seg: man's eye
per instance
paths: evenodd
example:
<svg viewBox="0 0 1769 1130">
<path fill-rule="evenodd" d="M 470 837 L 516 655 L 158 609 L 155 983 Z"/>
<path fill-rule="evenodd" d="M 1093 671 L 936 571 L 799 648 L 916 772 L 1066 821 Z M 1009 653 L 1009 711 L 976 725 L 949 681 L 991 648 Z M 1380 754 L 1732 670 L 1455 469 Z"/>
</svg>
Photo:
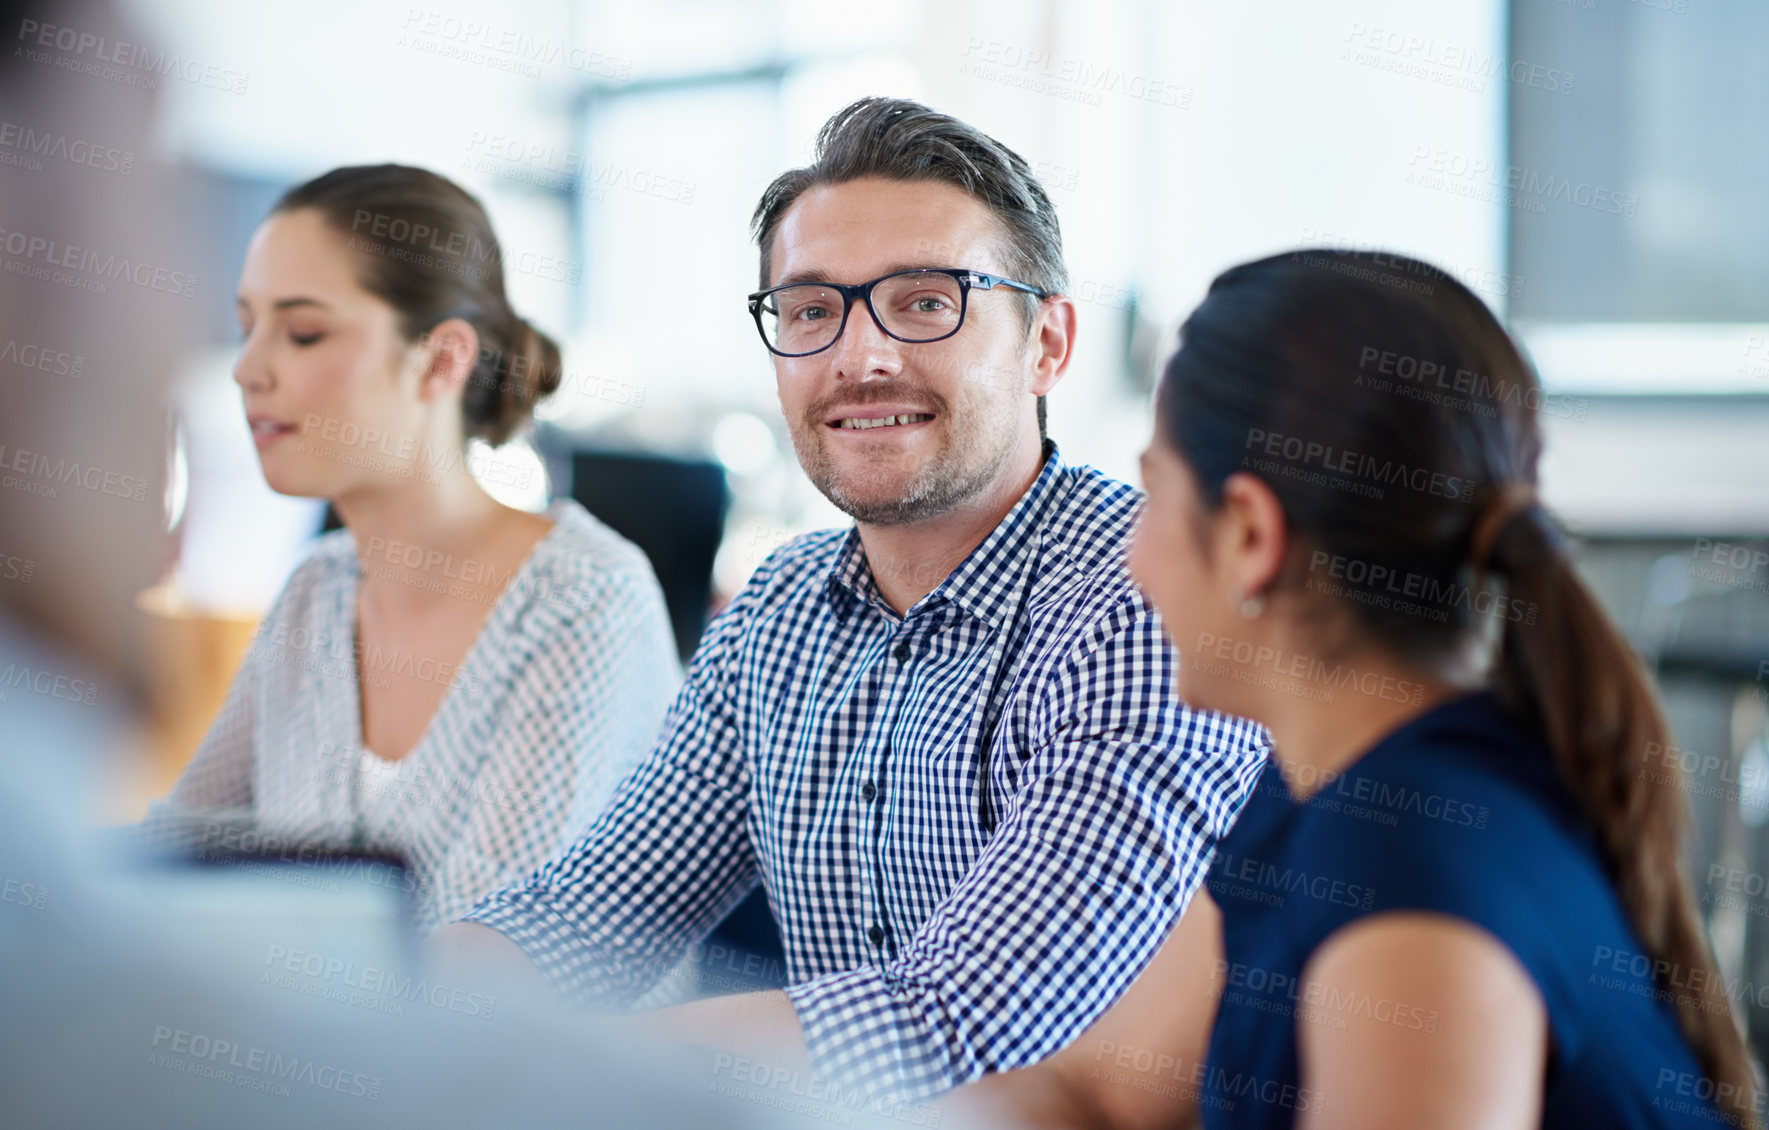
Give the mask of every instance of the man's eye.
<svg viewBox="0 0 1769 1130">
<path fill-rule="evenodd" d="M 921 314 L 944 314 L 955 309 L 956 305 L 950 296 L 933 289 L 924 289 L 923 291 L 905 296 L 898 300 L 900 309 L 907 313 Z"/>
<path fill-rule="evenodd" d="M 827 307 L 820 305 L 809 305 L 798 308 L 794 311 L 792 316 L 797 320 L 808 321 L 821 320 L 831 315 Z"/>
</svg>

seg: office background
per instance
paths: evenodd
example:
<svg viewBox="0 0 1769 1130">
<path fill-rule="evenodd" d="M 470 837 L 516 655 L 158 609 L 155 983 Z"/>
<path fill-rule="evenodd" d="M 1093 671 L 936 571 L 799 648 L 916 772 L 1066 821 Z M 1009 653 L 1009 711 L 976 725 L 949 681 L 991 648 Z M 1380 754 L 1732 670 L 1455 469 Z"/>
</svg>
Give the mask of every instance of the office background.
<svg viewBox="0 0 1769 1130">
<path fill-rule="evenodd" d="M 125 7 L 148 40 L 199 66 L 159 80 L 161 148 L 188 171 L 187 214 L 214 238 L 191 250 L 205 329 L 183 372 L 170 511 L 183 547 L 169 582 L 144 600 L 163 648 L 157 744 L 116 800 L 124 816 L 165 785 L 202 730 L 252 625 L 326 518 L 319 503 L 277 497 L 264 488 L 229 374 L 236 340 L 231 294 L 249 234 L 282 189 L 340 164 L 419 163 L 453 178 L 485 201 L 501 241 L 514 306 L 565 345 L 566 379 L 529 437 L 474 456 L 494 494 L 531 509 L 569 491 L 647 544 L 691 625 L 786 537 L 844 521 L 799 472 L 774 397 L 771 365 L 743 306 L 757 271 L 747 220 L 762 187 L 782 169 L 805 162 L 818 124 L 860 94 L 908 95 L 975 123 L 1032 161 L 1058 206 L 1081 319 L 1078 360 L 1049 403 L 1050 429 L 1067 456 L 1129 479 L 1150 422 L 1148 390 L 1182 317 L 1225 266 L 1301 245 L 1388 249 L 1428 259 L 1462 279 L 1497 310 L 1536 359 L 1546 385 L 1544 491 L 1580 541 L 1583 567 L 1660 680 L 1697 824 L 1691 857 L 1720 956 L 1760 1041 L 1769 1035 L 1769 934 L 1769 350 L 1769 71 L 1761 66 L 1769 9 L 1750 0 L 1187 0 L 950 0 L 861 7 L 801 0 L 531 0 L 243 5 L 211 0 L 140 0 Z M 633 475 L 673 474 L 671 521 L 615 515 Z"/>
</svg>

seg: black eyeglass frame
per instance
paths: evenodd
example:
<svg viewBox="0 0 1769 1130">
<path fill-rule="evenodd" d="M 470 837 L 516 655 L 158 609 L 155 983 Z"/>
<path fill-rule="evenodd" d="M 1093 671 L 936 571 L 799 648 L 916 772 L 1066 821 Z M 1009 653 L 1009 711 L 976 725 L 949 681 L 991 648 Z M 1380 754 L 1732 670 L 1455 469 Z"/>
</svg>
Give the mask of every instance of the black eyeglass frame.
<svg viewBox="0 0 1769 1130">
<path fill-rule="evenodd" d="M 863 301 L 875 324 L 888 337 L 910 344 L 925 344 L 950 338 L 962 330 L 968 311 L 968 298 L 971 289 L 990 290 L 1001 287 L 1023 291 L 1043 300 L 1052 297 L 1053 293 L 1019 281 L 972 270 L 952 268 L 913 268 L 890 273 L 865 283 L 849 285 L 827 282 L 803 281 L 790 283 L 749 294 L 747 300 L 750 312 L 765 346 L 775 355 L 792 358 L 811 356 L 826 350 L 840 341 L 856 298 Z M 907 338 L 890 331 L 883 323 L 871 301 L 872 290 L 879 284 L 897 277 L 929 273 L 951 276 L 960 285 L 960 312 L 956 323 L 950 331 L 933 338 Z M 772 294 L 799 286 L 818 286 L 841 293 L 844 305 L 840 325 L 828 343 L 816 349 L 800 353 L 788 353 L 777 348 L 769 339 L 762 322 L 763 302 Z"/>
</svg>

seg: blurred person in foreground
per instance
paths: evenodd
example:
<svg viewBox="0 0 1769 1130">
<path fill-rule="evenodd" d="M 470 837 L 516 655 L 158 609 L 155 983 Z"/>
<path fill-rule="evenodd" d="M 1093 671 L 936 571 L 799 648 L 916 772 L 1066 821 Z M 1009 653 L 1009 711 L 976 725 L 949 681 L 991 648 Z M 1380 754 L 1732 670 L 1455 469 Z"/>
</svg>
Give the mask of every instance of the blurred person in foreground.
<svg viewBox="0 0 1769 1130">
<path fill-rule="evenodd" d="M 1187 708 L 1174 691 L 1173 653 L 1123 564 L 1139 492 L 1088 467 L 1067 464 L 1043 433 L 1043 400 L 1069 368 L 1076 329 L 1054 207 L 1022 158 L 972 126 L 913 102 L 876 97 L 843 108 L 822 127 L 813 164 L 777 177 L 754 212 L 762 289 L 748 298 L 802 467 L 854 525 L 797 538 L 772 555 L 707 630 L 655 750 L 578 842 L 527 880 L 492 896 L 437 938 L 464 964 L 531 961 L 567 999 L 603 1008 L 627 1007 L 760 881 L 783 931 L 788 988 L 699 1001 L 648 1016 L 645 1028 L 740 1051 L 783 1072 L 808 1059 L 816 1077 L 863 1089 L 888 1105 L 915 1102 L 981 1075 L 1035 1062 L 1075 1039 L 1125 988 L 1171 928 L 1264 759 L 1264 733 L 1242 720 Z"/>
<path fill-rule="evenodd" d="M 508 995 L 478 1017 L 416 1004 L 400 1016 L 261 984 L 265 947 L 242 951 L 172 907 L 129 896 L 132 880 L 108 868 L 83 825 L 91 797 L 125 767 L 145 680 L 134 595 L 157 577 L 167 556 L 164 490 L 169 436 L 167 394 L 179 347 L 193 339 L 191 301 L 150 285 L 187 266 L 200 226 L 181 227 L 168 174 L 143 158 L 126 177 L 55 157 L 38 166 L 0 162 L 0 468 L 0 1005 L 0 1124 L 10 1129 L 144 1125 L 194 1127 L 583 1126 L 589 1110 L 610 1125 L 781 1125 L 753 1096 L 734 1104 L 708 1093 L 709 1076 L 681 1077 L 666 1058 L 628 1039 L 615 1046 L 581 1023 Z M 146 150 L 154 130 L 149 90 L 84 68 L 77 52 L 142 43 L 103 3 L 0 4 L 0 26 L 20 47 L 0 54 L 0 118 L 60 152 L 76 143 Z M 213 907 L 241 937 L 264 933 L 257 916 L 292 886 L 267 881 L 248 903 Z M 103 278 L 104 288 L 67 284 Z"/>
<path fill-rule="evenodd" d="M 391 851 L 412 864 L 421 932 L 452 921 L 482 896 L 526 874 L 589 823 L 653 740 L 681 673 L 661 592 L 644 554 L 567 497 L 539 516 L 497 502 L 474 476 L 468 442 L 506 443 L 562 380 L 558 348 L 512 309 L 504 291 L 503 253 L 481 203 L 449 180 L 424 169 L 388 165 L 338 168 L 287 191 L 252 238 L 235 301 L 243 341 L 234 373 L 267 483 L 282 494 L 328 498 L 345 527 L 321 538 L 275 599 L 210 731 L 150 824 L 173 825 L 208 848 L 244 843 Z"/>
<path fill-rule="evenodd" d="M 1400 256 L 1305 251 L 1227 270 L 1188 321 L 1157 390 L 1157 428 L 1141 459 L 1148 497 L 1130 564 L 1183 656 L 1178 688 L 1190 702 L 1263 721 L 1275 753 L 1211 865 L 1209 878 L 1142 977 L 1078 1042 L 1032 1069 L 994 1077 L 952 1101 L 1033 1125 L 1372 1128 L 1628 1128 L 1756 1124 L 1752 1064 L 1680 865 L 1683 804 L 1677 781 L 1647 762 L 1671 738 L 1642 665 L 1576 573 L 1571 549 L 1536 494 L 1539 390 L 1534 373 L 1487 307 L 1449 275 Z"/>
</svg>

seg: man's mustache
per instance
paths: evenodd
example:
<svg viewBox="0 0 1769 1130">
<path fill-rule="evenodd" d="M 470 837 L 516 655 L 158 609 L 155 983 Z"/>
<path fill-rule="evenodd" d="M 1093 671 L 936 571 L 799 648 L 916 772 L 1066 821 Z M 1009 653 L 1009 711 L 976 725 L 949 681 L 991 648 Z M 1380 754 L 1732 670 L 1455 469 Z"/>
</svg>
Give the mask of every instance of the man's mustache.
<svg viewBox="0 0 1769 1130">
<path fill-rule="evenodd" d="M 944 414 L 948 406 L 945 398 L 929 390 L 900 385 L 871 385 L 836 398 L 831 398 L 814 403 L 806 412 L 806 418 L 815 423 L 852 414 L 854 409 L 861 409 L 877 404 L 888 404 L 919 407 L 937 415 Z"/>
</svg>

